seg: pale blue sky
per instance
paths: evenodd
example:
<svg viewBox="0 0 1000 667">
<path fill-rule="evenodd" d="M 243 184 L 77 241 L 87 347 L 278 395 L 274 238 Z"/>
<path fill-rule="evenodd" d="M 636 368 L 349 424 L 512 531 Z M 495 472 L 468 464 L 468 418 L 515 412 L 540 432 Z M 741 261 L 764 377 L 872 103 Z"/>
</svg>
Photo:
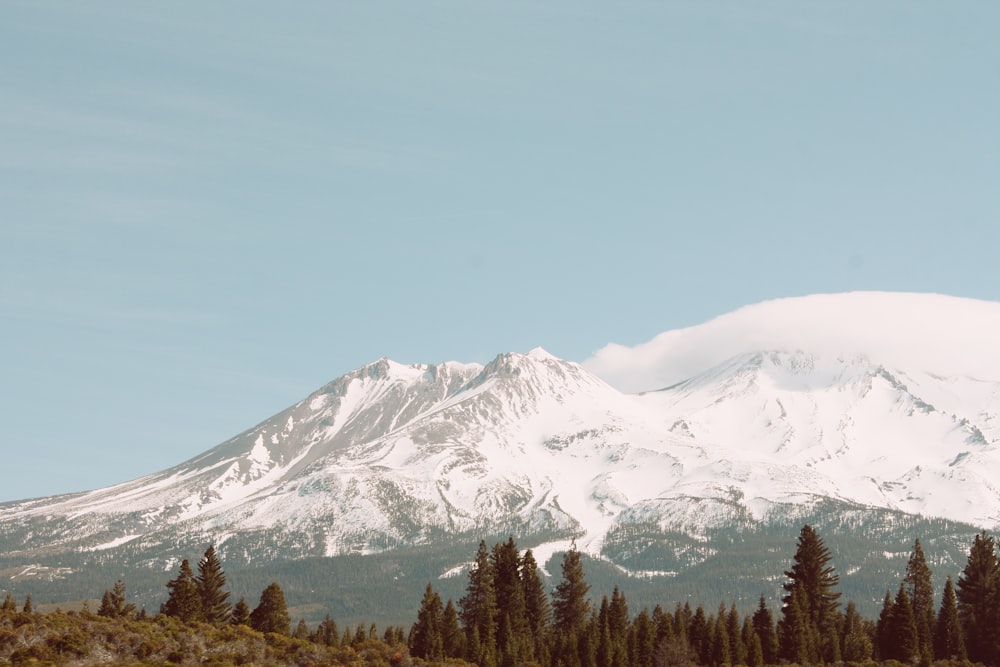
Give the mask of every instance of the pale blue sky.
<svg viewBox="0 0 1000 667">
<path fill-rule="evenodd" d="M 252 2 L 84 3 L 30 1 L 0 4 L 0 416 L 4 445 L 0 501 L 82 490 L 118 483 L 178 463 L 267 418 L 331 379 L 384 355 L 404 363 L 487 361 L 499 352 L 543 347 L 561 357 L 580 361 L 610 341 L 634 345 L 668 329 L 694 325 L 741 306 L 776 297 L 864 289 L 926 291 L 1000 301 L 1000 52 L 998 3 L 584 2 L 256 3 Z"/>
</svg>

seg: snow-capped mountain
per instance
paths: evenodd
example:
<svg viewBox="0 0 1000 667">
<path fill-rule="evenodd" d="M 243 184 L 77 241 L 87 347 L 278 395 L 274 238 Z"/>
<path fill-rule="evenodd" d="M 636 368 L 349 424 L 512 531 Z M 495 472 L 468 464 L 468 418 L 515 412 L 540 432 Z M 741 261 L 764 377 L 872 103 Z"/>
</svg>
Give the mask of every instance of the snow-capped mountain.
<svg viewBox="0 0 1000 667">
<path fill-rule="evenodd" d="M 212 542 L 245 561 L 374 553 L 432 543 L 448 536 L 501 535 L 536 536 L 542 553 L 556 549 L 572 536 L 585 552 L 625 566 L 657 536 L 684 535 L 700 540 L 710 530 L 780 521 L 833 505 L 842 511 L 935 517 L 991 529 L 1000 526 L 1000 378 L 993 341 L 1000 340 L 1000 305 L 931 295 L 858 294 L 789 299 L 750 307 L 701 326 L 667 334 L 638 348 L 608 347 L 583 365 L 554 357 L 543 350 L 501 354 L 488 364 L 402 365 L 384 358 L 335 380 L 284 411 L 194 459 L 140 479 L 91 492 L 0 505 L 0 550 L 24 554 L 125 552 L 138 562 L 186 544 Z M 647 385 L 642 393 L 626 393 L 598 377 L 593 370 L 620 385 Z M 641 531 L 645 546 L 623 544 Z M 706 361 L 696 372 L 678 374 L 698 360 Z M 656 378 L 677 380 L 657 387 Z"/>
</svg>

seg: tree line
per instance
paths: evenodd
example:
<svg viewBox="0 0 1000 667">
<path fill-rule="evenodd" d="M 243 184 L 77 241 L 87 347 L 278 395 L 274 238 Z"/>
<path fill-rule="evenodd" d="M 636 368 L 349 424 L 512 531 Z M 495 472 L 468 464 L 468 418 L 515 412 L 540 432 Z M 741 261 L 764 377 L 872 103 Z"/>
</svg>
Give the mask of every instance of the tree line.
<svg viewBox="0 0 1000 667">
<path fill-rule="evenodd" d="M 261 633 L 272 633 L 311 641 L 335 648 L 356 646 L 368 641 L 381 641 L 387 644 L 405 644 L 406 634 L 402 628 L 389 626 L 380 634 L 376 624 L 358 624 L 355 629 L 347 628 L 341 633 L 335 621 L 328 615 L 312 630 L 302 618 L 293 629 L 283 590 L 278 583 L 272 582 L 262 592 L 257 606 L 251 610 L 244 596 L 232 605 L 226 586 L 226 578 L 221 561 L 214 547 L 210 544 L 197 564 L 197 573 L 192 569 L 189 559 L 182 560 L 177 576 L 167 582 L 168 598 L 160 607 L 159 613 L 187 624 L 203 623 L 215 626 L 244 626 Z M 97 615 L 112 618 L 145 618 L 145 610 L 137 611 L 135 605 L 126 602 L 125 583 L 119 579 L 111 590 L 105 590 Z"/>
<path fill-rule="evenodd" d="M 785 572 L 777 617 L 763 594 L 755 611 L 742 615 L 735 605 L 722 602 L 715 611 L 678 602 L 671 612 L 658 605 L 631 616 L 625 596 L 617 589 L 594 604 L 575 543 L 563 556 L 561 579 L 550 594 L 545 589 L 531 549 L 521 554 L 512 538 L 489 549 L 481 541 L 471 567 L 464 596 L 457 603 L 446 601 L 428 584 L 407 640 L 411 655 L 426 661 L 463 660 L 485 667 L 670 667 L 676 665 L 702 665 L 709 667 L 887 661 L 926 666 L 936 661 L 967 661 L 1000 666 L 1000 559 L 994 539 L 983 532 L 977 535 L 956 585 L 947 577 L 939 605 L 935 605 L 932 575 L 918 538 L 894 595 L 889 587 L 878 619 L 862 618 L 852 600 L 843 606 L 830 550 L 809 524 L 801 529 L 790 569 Z"/>
<path fill-rule="evenodd" d="M 329 614 L 312 629 L 301 619 L 293 629 L 280 585 L 271 582 L 252 610 L 244 598 L 231 605 L 222 566 L 215 549 L 210 545 L 194 571 L 187 559 L 181 562 L 177 576 L 166 583 L 168 599 L 154 616 L 128 602 L 122 580 L 104 593 L 98 612 L 37 614 L 29 595 L 20 611 L 9 593 L 0 605 L 0 662 L 81 660 L 90 655 L 109 652 L 146 661 L 154 657 L 178 664 L 205 662 L 206 651 L 230 656 L 223 663 L 320 664 L 376 663 L 379 667 L 450 661 L 486 667 L 662 667 L 844 663 L 861 665 L 875 661 L 919 665 L 953 661 L 1000 665 L 1000 562 L 995 539 L 983 532 L 976 536 L 956 583 L 948 576 L 939 603 L 935 604 L 932 576 L 918 538 L 897 587 L 888 587 L 878 619 L 863 618 L 850 600 L 843 606 L 830 551 L 811 525 L 801 529 L 790 568 L 784 572 L 781 597 L 770 602 L 762 595 L 755 610 L 747 614 L 722 601 L 715 611 L 678 602 L 670 612 L 660 605 L 631 614 L 625 596 L 616 588 L 597 603 L 584 574 L 582 557 L 574 544 L 563 556 L 560 581 L 549 591 L 530 548 L 522 554 L 512 538 L 489 549 L 480 541 L 462 599 L 444 601 L 429 583 L 409 632 L 389 625 L 381 635 L 375 623 L 340 630 Z M 120 624 L 111 630 L 94 624 L 99 620 Z"/>
</svg>

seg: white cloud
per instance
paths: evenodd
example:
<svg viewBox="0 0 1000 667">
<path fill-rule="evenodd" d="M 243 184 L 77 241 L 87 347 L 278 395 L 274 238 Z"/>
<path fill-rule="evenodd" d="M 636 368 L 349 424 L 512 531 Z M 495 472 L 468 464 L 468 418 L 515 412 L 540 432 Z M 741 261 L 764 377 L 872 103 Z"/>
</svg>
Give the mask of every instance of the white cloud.
<svg viewBox="0 0 1000 667">
<path fill-rule="evenodd" d="M 697 326 L 662 333 L 651 340 L 632 347 L 610 343 L 583 362 L 584 367 L 623 391 L 634 392 L 658 389 L 692 377 L 739 354 L 776 350 L 802 350 L 823 356 L 864 355 L 885 366 L 924 370 L 945 375 L 962 375 L 1000 381 L 1000 303 L 933 294 L 854 292 L 781 299 L 745 307 Z"/>
</svg>

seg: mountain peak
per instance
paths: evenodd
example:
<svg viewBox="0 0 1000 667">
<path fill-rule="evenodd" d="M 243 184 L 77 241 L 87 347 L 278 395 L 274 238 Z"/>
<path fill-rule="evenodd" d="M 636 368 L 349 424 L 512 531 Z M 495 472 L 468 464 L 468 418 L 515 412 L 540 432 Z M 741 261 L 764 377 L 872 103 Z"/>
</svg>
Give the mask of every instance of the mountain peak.
<svg viewBox="0 0 1000 667">
<path fill-rule="evenodd" d="M 558 358 L 551 354 L 546 350 L 539 346 L 538 346 L 528 351 L 526 354 L 529 358 L 546 361 L 547 360 L 558 360 Z"/>
<path fill-rule="evenodd" d="M 796 349 L 819 358 L 868 358 L 873 364 L 931 372 L 944 377 L 970 377 L 988 380 L 1000 380 L 1000 349 L 992 342 L 1000 338 L 1000 303 L 934 294 L 878 292 L 849 292 L 777 299 L 747 306 L 696 326 L 664 332 L 647 342 L 631 347 L 613 344 L 603 347 L 582 365 L 622 391 L 634 392 L 654 390 L 682 382 L 739 355 Z"/>
<path fill-rule="evenodd" d="M 948 518 L 993 529 L 1000 521 L 1000 411 L 1000 382 L 927 372 L 927 360 L 942 362 L 940 345 L 922 337 L 949 328 L 967 338 L 955 351 L 974 360 L 989 359 L 999 332 L 991 319 L 1000 306 L 939 297 L 885 295 L 881 293 L 809 297 L 762 304 L 654 340 L 649 350 L 636 348 L 620 358 L 677 374 L 680 361 L 698 368 L 682 382 L 641 396 L 621 393 L 580 364 L 557 358 L 541 348 L 500 354 L 488 364 L 405 365 L 384 357 L 342 376 L 294 405 L 203 454 L 170 469 L 107 489 L 5 508 L 0 534 L 15 542 L 84 552 L 107 550 L 141 535 L 144 550 L 171 549 L 183 539 L 202 541 L 207 531 L 228 536 L 251 560 L 371 552 L 426 543 L 433 535 L 510 534 L 576 537 L 590 554 L 615 560 L 617 543 L 639 527 L 692 534 L 738 519 L 765 522 L 812 497 L 842 507 Z M 897 326 L 905 328 L 901 354 L 890 354 Z M 927 345 L 928 357 L 911 357 L 915 339 Z M 64 521 L 44 522 L 46 533 L 31 517 L 60 515 Z M 958 319 L 930 324 L 938 316 Z"/>
</svg>

